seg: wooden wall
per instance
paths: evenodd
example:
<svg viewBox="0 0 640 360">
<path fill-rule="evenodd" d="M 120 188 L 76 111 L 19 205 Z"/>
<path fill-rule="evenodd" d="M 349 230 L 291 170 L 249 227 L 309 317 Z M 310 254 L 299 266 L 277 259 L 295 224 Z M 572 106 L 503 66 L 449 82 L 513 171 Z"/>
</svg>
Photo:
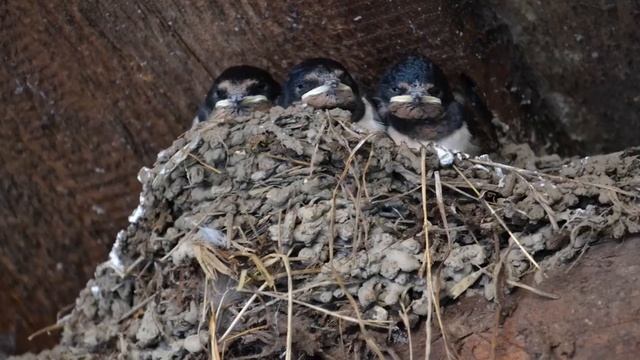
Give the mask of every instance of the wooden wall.
<svg viewBox="0 0 640 360">
<path fill-rule="evenodd" d="M 268 68 L 281 80 L 287 68 L 304 57 L 327 56 L 342 61 L 367 85 L 374 84 L 379 73 L 400 54 L 417 49 L 438 61 L 452 78 L 463 72 L 473 78 L 493 111 L 510 124 L 515 135 L 536 145 L 563 144 L 565 150 L 574 147 L 546 116 L 532 121 L 531 110 L 537 107 L 536 81 L 513 42 L 508 28 L 488 7 L 476 1 L 414 0 L 342 1 L 195 0 L 188 2 L 169 0 L 100 1 L 94 0 L 0 1 L 0 275 L 0 345 L 16 337 L 15 351 L 46 346 L 54 337 L 27 344 L 24 336 L 55 321 L 55 313 L 74 301 L 76 293 L 107 254 L 117 231 L 126 225 L 126 217 L 137 204 L 139 186 L 134 178 L 140 166 L 152 164 L 157 153 L 188 127 L 199 102 L 217 73 L 228 66 L 243 62 Z M 535 101 L 523 104 L 523 98 Z"/>
</svg>

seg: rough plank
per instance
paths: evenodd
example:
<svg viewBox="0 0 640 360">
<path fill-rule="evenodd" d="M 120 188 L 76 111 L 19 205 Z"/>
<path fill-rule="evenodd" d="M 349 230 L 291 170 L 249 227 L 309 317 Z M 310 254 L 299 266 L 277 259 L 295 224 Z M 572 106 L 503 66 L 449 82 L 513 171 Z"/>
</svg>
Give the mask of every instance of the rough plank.
<svg viewBox="0 0 640 360">
<path fill-rule="evenodd" d="M 353 1 L 194 0 L 188 4 L 171 0 L 139 0 L 112 2 L 92 0 L 36 0 L 25 2 L 16 0 L 0 2 L 0 100 L 2 104 L 0 134 L 0 269 L 0 318 L 0 337 L 16 335 L 18 352 L 28 347 L 24 336 L 55 321 L 55 312 L 73 301 L 77 290 L 107 253 L 116 231 L 125 225 L 127 215 L 136 206 L 139 187 L 134 177 L 141 165 L 153 163 L 156 152 L 167 145 L 188 126 L 200 100 L 216 73 L 233 64 L 246 63 L 270 68 L 280 80 L 288 67 L 306 56 L 331 56 L 347 64 L 367 86 L 374 84 L 380 71 L 401 53 L 417 49 L 436 59 L 453 78 L 464 72 L 475 80 L 490 106 L 522 138 L 571 150 L 565 133 L 553 131 L 557 126 L 547 116 L 532 120 L 521 106 L 523 96 L 535 96 L 529 69 L 521 64 L 520 52 L 513 44 L 508 30 L 482 2 L 433 0 Z M 41 341 L 39 347 L 51 342 Z"/>
</svg>

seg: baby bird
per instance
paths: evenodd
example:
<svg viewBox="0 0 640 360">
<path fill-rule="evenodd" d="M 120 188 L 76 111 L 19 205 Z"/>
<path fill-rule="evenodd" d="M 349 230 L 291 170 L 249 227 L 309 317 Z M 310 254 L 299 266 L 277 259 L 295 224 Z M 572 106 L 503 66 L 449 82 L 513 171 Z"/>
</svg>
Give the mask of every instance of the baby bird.
<svg viewBox="0 0 640 360">
<path fill-rule="evenodd" d="M 241 65 L 227 68 L 216 78 L 207 94 L 205 99 L 193 121 L 193 125 L 207 120 L 222 121 L 229 117 L 244 113 L 249 113 L 256 110 L 267 110 L 274 104 L 281 92 L 281 87 L 266 70 L 248 65 Z"/>
<path fill-rule="evenodd" d="M 387 133 L 397 144 L 404 143 L 411 148 L 418 148 L 429 143 L 435 143 L 450 150 L 471 153 L 475 153 L 480 149 L 471 142 L 472 138 L 467 122 L 469 115 L 464 106 L 455 100 L 447 79 L 441 69 L 428 58 L 421 56 L 408 56 L 388 69 L 381 79 L 377 90 L 378 110 L 383 121 L 388 126 Z"/>
<path fill-rule="evenodd" d="M 317 109 L 326 109 L 339 108 L 351 111 L 351 120 L 360 127 L 368 131 L 383 131 L 384 127 L 379 118 L 375 109 L 363 94 L 361 89 L 352 76 L 342 64 L 334 60 L 323 58 L 312 58 L 303 61 L 292 68 L 285 83 L 281 105 L 287 107 L 298 101 Z"/>
</svg>

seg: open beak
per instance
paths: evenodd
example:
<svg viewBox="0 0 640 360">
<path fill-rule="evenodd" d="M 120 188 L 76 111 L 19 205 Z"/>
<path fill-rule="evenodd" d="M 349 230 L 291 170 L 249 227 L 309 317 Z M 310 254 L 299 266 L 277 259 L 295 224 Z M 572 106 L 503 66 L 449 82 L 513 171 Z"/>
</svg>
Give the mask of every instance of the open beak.
<svg viewBox="0 0 640 360">
<path fill-rule="evenodd" d="M 411 89 L 408 94 L 395 96 L 391 97 L 388 108 L 391 113 L 398 118 L 403 119 L 422 120 L 439 118 L 444 111 L 441 99 L 433 96 L 427 95 L 425 90 L 419 89 Z"/>
<path fill-rule="evenodd" d="M 224 99 L 216 102 L 215 107 L 216 109 L 221 108 L 234 109 L 232 110 L 238 111 L 242 108 L 246 107 L 250 107 L 260 105 L 269 102 L 268 98 L 263 95 L 252 95 L 248 96 L 232 96 L 228 99 Z"/>
<path fill-rule="evenodd" d="M 268 98 L 264 95 L 251 95 L 245 97 L 241 100 L 240 104 L 244 106 L 249 106 L 266 102 L 269 102 Z"/>
<path fill-rule="evenodd" d="M 422 104 L 437 105 L 442 105 L 442 101 L 437 97 L 426 95 L 418 95 L 415 94 L 411 95 L 404 95 L 394 96 L 390 98 L 390 103 L 412 103 L 416 105 Z"/>
<path fill-rule="evenodd" d="M 335 96 L 341 92 L 348 92 L 352 94 L 353 92 L 350 86 L 340 82 L 326 82 L 322 85 L 312 89 L 301 96 L 303 102 L 307 99 L 314 96 L 321 95 L 326 95 Z"/>
<path fill-rule="evenodd" d="M 302 102 L 308 105 L 318 109 L 343 108 L 347 108 L 354 103 L 355 96 L 352 88 L 336 79 L 332 79 L 324 82 L 324 84 L 312 89 L 301 96 Z"/>
</svg>

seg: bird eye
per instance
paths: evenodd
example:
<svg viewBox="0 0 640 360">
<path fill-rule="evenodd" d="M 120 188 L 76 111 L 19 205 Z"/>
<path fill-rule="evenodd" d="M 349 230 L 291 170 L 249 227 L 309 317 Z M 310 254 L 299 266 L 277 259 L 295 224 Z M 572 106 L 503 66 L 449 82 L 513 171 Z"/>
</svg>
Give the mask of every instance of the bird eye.
<svg viewBox="0 0 640 360">
<path fill-rule="evenodd" d="M 222 90 L 218 89 L 217 91 L 216 89 L 216 97 L 219 98 L 223 98 L 225 96 L 225 92 Z"/>
<path fill-rule="evenodd" d="M 263 94 L 267 92 L 266 85 L 264 84 L 257 84 L 250 88 L 250 89 L 249 93 L 252 95 L 258 95 Z"/>
<path fill-rule="evenodd" d="M 392 87 L 391 90 L 393 93 L 397 93 L 401 90 L 397 87 Z"/>
<path fill-rule="evenodd" d="M 296 89 L 298 90 L 302 90 L 304 87 L 305 86 L 301 83 L 299 84 L 297 84 Z"/>
</svg>

